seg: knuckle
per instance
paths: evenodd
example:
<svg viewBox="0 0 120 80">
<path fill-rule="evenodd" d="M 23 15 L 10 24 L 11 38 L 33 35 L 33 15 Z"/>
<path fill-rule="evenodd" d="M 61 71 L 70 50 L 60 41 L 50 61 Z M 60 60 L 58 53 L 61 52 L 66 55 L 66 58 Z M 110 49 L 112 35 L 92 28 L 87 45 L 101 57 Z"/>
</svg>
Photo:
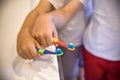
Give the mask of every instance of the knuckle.
<svg viewBox="0 0 120 80">
<path fill-rule="evenodd" d="M 49 36 L 50 34 L 50 33 L 46 31 L 44 34 L 45 36 Z"/>
<path fill-rule="evenodd" d="M 38 34 L 33 32 L 32 35 L 33 37 L 37 37 L 38 35 Z"/>
<path fill-rule="evenodd" d="M 38 56 L 37 50 L 36 52 L 31 52 L 32 57 L 34 58 Z"/>
<path fill-rule="evenodd" d="M 32 54 L 33 58 L 37 57 L 38 55 L 37 51 Z"/>
<path fill-rule="evenodd" d="M 37 32 L 31 35 L 34 37 L 37 38 L 39 37 L 42 37 L 44 35 L 41 33 L 37 33 Z"/>
<path fill-rule="evenodd" d="M 23 46 L 21 50 L 24 52 L 28 49 L 27 48 L 26 46 Z"/>
</svg>

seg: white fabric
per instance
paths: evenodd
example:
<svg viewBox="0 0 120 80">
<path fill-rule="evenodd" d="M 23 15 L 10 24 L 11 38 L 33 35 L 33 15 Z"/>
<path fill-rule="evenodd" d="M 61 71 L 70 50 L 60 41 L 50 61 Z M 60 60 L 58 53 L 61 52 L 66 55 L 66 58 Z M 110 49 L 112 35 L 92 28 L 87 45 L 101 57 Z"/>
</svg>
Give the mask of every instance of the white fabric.
<svg viewBox="0 0 120 80">
<path fill-rule="evenodd" d="M 80 0 L 81 4 L 82 3 L 85 7 L 88 2 L 89 1 L 91 0 Z"/>
<path fill-rule="evenodd" d="M 56 55 L 52 55 L 46 54 L 48 55 L 39 56 L 33 60 L 25 60 L 22 58 L 18 56 L 14 61 L 13 64 L 13 69 L 17 76 L 21 77 L 22 79 L 23 80 L 60 80 L 59 76 L 59 72 L 58 67 L 57 59 Z M 48 50 L 55 51 L 55 46 L 51 46 L 46 49 Z"/>
<path fill-rule="evenodd" d="M 70 42 L 75 44 L 75 46 L 78 46 L 82 44 L 82 37 L 86 24 L 86 19 L 89 19 L 87 18 L 86 17 L 85 9 L 83 9 L 83 10 L 78 12 L 75 16 L 65 27 L 61 28 L 58 29 L 58 31 L 59 39 L 66 43 L 66 44 L 70 43 Z M 49 0 L 52 4 L 53 5 L 56 7 L 58 8 L 56 9 L 59 9 L 69 2 L 71 0 Z M 59 4 L 62 4 L 62 6 L 57 5 Z"/>
<path fill-rule="evenodd" d="M 115 61 L 119 60 L 120 62 L 120 1 L 118 0 L 93 0 L 93 13 L 90 24 L 89 25 L 85 33 L 84 39 L 84 43 L 87 50 L 91 52 L 93 55 L 109 60 Z M 80 0 L 85 6 L 85 3 L 83 3 L 89 1 L 87 0 Z"/>
<path fill-rule="evenodd" d="M 60 9 L 64 4 L 64 0 L 49 0 L 48 1 L 52 3 L 50 4 L 54 4 L 53 5 L 56 9 Z"/>
</svg>

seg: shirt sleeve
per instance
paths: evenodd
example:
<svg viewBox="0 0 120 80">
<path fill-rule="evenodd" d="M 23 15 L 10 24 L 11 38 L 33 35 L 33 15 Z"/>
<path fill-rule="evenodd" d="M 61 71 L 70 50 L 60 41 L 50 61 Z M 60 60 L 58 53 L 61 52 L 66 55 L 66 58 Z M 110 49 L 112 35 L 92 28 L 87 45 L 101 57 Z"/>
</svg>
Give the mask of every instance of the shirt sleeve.
<svg viewBox="0 0 120 80">
<path fill-rule="evenodd" d="M 55 8 L 56 9 L 61 9 L 59 8 L 63 7 L 64 3 L 64 0 L 48 0 Z"/>
<path fill-rule="evenodd" d="M 78 0 L 85 6 L 86 6 L 89 0 Z"/>
</svg>

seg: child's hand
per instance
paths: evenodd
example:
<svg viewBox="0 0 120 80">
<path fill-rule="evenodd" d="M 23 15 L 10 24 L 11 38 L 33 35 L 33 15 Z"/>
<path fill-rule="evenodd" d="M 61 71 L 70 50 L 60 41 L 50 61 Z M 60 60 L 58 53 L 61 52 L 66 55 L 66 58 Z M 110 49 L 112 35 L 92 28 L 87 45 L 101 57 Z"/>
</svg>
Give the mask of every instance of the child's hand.
<svg viewBox="0 0 120 80">
<path fill-rule="evenodd" d="M 57 39 L 57 32 L 55 26 L 50 17 L 46 14 L 45 14 L 41 16 L 39 16 L 36 20 L 35 25 L 33 27 L 32 32 L 32 36 L 38 41 L 41 46 L 46 47 L 53 44 L 53 37 L 56 37 Z"/>
<path fill-rule="evenodd" d="M 35 48 L 37 47 L 41 48 L 36 40 L 29 34 L 25 32 L 21 32 L 21 34 L 20 32 L 17 38 L 17 49 L 18 53 L 22 58 L 27 59 L 32 59 L 38 56 L 38 53 L 37 53 Z"/>
</svg>

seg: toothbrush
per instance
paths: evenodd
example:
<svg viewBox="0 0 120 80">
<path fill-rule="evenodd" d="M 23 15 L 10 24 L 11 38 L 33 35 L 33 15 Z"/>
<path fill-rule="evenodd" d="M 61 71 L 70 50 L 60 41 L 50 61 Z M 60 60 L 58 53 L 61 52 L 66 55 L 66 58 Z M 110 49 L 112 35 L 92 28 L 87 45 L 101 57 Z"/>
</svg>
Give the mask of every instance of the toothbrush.
<svg viewBox="0 0 120 80">
<path fill-rule="evenodd" d="M 73 43 L 69 43 L 68 45 L 61 41 L 55 38 L 53 38 L 53 41 L 54 43 L 66 48 L 69 50 L 75 50 L 75 47 Z"/>
<path fill-rule="evenodd" d="M 58 56 L 62 56 L 63 55 L 63 51 L 60 49 L 59 48 L 55 50 L 55 52 L 50 51 L 45 49 L 46 50 L 37 48 L 36 49 L 39 55 L 40 54 L 54 54 Z"/>
</svg>

